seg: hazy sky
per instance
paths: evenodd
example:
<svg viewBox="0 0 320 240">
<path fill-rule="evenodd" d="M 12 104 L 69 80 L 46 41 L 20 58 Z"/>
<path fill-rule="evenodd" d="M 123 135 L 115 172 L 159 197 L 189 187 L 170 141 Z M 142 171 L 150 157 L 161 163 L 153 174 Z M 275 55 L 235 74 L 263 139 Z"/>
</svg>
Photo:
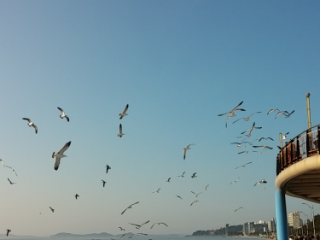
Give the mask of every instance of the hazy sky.
<svg viewBox="0 0 320 240">
<path fill-rule="evenodd" d="M 128 231 L 155 234 L 177 233 L 190 234 L 195 231 L 217 228 L 227 224 L 241 224 L 248 221 L 269 220 L 275 216 L 275 165 L 280 133 L 291 132 L 287 137 L 292 138 L 307 128 L 305 93 L 310 92 L 312 124 L 319 124 L 320 50 L 320 1 L 314 1 L 193 1 L 121 1 L 5 1 L 0 1 L 0 92 L 1 96 L 0 139 L 0 158 L 16 170 L 18 177 L 8 168 L 0 168 L 0 233 L 5 233 L 8 227 L 14 234 L 51 235 L 58 232 L 83 233 L 104 232 L 120 235 L 120 225 Z M 230 142 L 240 141 L 241 132 L 251 127 L 254 122 L 263 129 L 255 129 L 248 141 L 263 137 L 272 137 L 275 141 L 259 142 L 274 148 L 257 155 L 250 146 L 239 148 Z M 52 152 L 57 151 L 68 141 L 72 142 L 58 170 L 53 169 Z M 287 212 L 302 211 L 310 216 L 310 208 L 301 204 L 303 200 L 287 197 Z M 242 101 L 245 112 L 236 112 L 237 116 L 228 120 L 228 128 L 225 127 L 226 117 L 216 115 L 229 111 Z M 275 119 L 276 113 L 266 115 L 270 108 L 296 112 L 287 119 L 282 115 Z M 22 117 L 30 118 L 40 128 L 37 135 Z M 253 115 L 248 123 L 242 120 L 232 124 L 237 119 L 258 111 L 263 113 Z M 149 224 L 137 230 L 128 223 L 142 223 L 149 220 Z M 60 119 L 58 106 L 64 109 L 70 120 Z M 120 121 L 119 114 L 129 103 L 128 115 Z M 124 214 L 120 214 L 127 206 L 137 201 L 141 202 Z M 183 161 L 183 148 L 192 143 L 191 148 Z M 117 137 L 120 122 L 125 134 L 121 139 Z M 152 223 L 164 221 L 169 227 L 160 225 L 150 229 Z M 252 186 L 262 179 L 267 179 L 268 185 Z M 320 213 L 320 206 L 314 204 L 315 213 Z M 112 167 L 109 173 L 105 172 L 106 163 Z M 202 192 L 197 198 L 189 191 Z M 245 168 L 234 168 L 251 161 Z M 184 179 L 176 177 L 186 171 Z M 229 184 L 240 176 L 238 183 Z M 237 154 L 247 149 L 249 154 Z M 190 207 L 195 198 L 200 201 Z M 49 205 L 55 209 L 55 213 L 50 212 Z M 108 183 L 102 188 L 103 178 Z M 74 196 L 77 192 L 80 196 L 77 201 Z M 7 178 L 17 184 L 10 185 Z M 190 178 L 195 171 L 198 177 Z M 171 183 L 165 182 L 171 176 Z M 159 187 L 160 193 L 154 193 Z"/>
</svg>

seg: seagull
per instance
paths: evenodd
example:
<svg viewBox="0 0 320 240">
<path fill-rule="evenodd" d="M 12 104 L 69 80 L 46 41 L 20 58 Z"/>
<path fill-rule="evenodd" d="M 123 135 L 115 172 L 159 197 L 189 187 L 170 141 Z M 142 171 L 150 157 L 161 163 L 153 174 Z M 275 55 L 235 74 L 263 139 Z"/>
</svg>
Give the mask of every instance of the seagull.
<svg viewBox="0 0 320 240">
<path fill-rule="evenodd" d="M 137 233 L 133 235 L 128 238 L 131 238 L 135 236 L 143 235 L 147 235 L 149 234 L 141 233 Z"/>
<path fill-rule="evenodd" d="M 196 172 L 192 174 L 194 175 L 191 176 L 191 178 L 196 178 L 197 176 L 196 177 Z"/>
<path fill-rule="evenodd" d="M 175 195 L 179 198 L 182 199 L 179 195 Z"/>
<path fill-rule="evenodd" d="M 14 183 L 8 178 L 7 178 L 9 182 L 11 185 L 14 184 L 16 183 Z"/>
<path fill-rule="evenodd" d="M 64 113 L 66 112 L 62 111 L 64 110 L 59 107 L 57 107 L 61 112 L 60 117 L 61 119 L 66 118 L 66 119 L 69 123 L 69 117 Z"/>
<path fill-rule="evenodd" d="M 266 145 L 262 146 L 252 146 L 255 148 L 261 148 L 268 149 L 272 150 L 273 148 L 269 146 L 264 146 Z"/>
<path fill-rule="evenodd" d="M 106 173 L 108 173 L 108 171 L 112 168 L 108 165 L 106 165 Z"/>
<path fill-rule="evenodd" d="M 234 112 L 237 111 L 247 111 L 244 109 L 238 108 L 241 104 L 242 106 L 243 101 L 242 100 L 239 104 L 230 111 L 222 114 L 217 115 L 220 116 L 222 116 L 226 114 L 230 114 L 227 116 L 226 123 L 226 128 L 227 126 L 227 120 L 232 117 L 235 117 L 236 116 Z"/>
<path fill-rule="evenodd" d="M 120 231 L 125 231 L 125 229 L 121 227 L 119 227 L 120 229 Z"/>
<path fill-rule="evenodd" d="M 208 185 L 206 185 L 205 189 L 206 191 L 209 186 L 209 183 Z"/>
<path fill-rule="evenodd" d="M 273 108 L 275 109 L 270 109 L 267 114 L 268 115 L 274 111 L 281 111 L 277 108 Z"/>
<path fill-rule="evenodd" d="M 287 139 L 287 135 L 290 133 L 288 132 L 282 136 L 282 139 Z"/>
<path fill-rule="evenodd" d="M 243 165 L 241 165 L 235 168 L 236 169 L 240 167 L 244 167 L 249 164 L 253 162 L 249 162 Z"/>
<path fill-rule="evenodd" d="M 244 207 L 240 207 L 237 209 L 235 209 L 235 213 L 236 212 Z"/>
<path fill-rule="evenodd" d="M 285 116 L 289 114 L 287 111 L 279 111 L 276 116 L 275 119 L 279 116 L 279 115 L 284 114 Z"/>
<path fill-rule="evenodd" d="M 259 139 L 259 143 L 261 140 L 266 140 L 271 139 L 269 140 L 275 141 L 270 137 L 268 137 L 264 138 L 266 137 L 262 137 Z"/>
<path fill-rule="evenodd" d="M 263 179 L 258 182 L 254 184 L 254 186 L 262 184 L 266 184 L 268 182 L 264 179 Z"/>
<path fill-rule="evenodd" d="M 54 211 L 55 210 L 51 207 L 48 207 L 50 208 L 53 213 Z"/>
<path fill-rule="evenodd" d="M 121 120 L 124 116 L 129 115 L 125 112 L 128 110 L 129 105 L 128 103 L 122 113 L 119 114 Z"/>
<path fill-rule="evenodd" d="M 243 141 L 247 138 L 244 139 L 240 142 L 233 142 L 230 144 L 237 144 L 237 147 L 241 147 L 243 143 L 250 143 L 246 141 Z"/>
<path fill-rule="evenodd" d="M 137 204 L 140 202 L 135 202 L 137 203 L 134 203 L 128 206 L 121 214 L 121 215 L 125 213 L 127 211 L 125 210 L 131 209 L 133 205 Z"/>
<path fill-rule="evenodd" d="M 103 186 L 104 187 L 105 187 L 106 181 L 102 180 Z"/>
<path fill-rule="evenodd" d="M 144 225 L 150 222 L 150 220 L 149 220 L 144 223 L 140 224 L 128 223 L 131 225 L 135 226 L 137 230 L 138 229 L 139 229 Z"/>
<path fill-rule="evenodd" d="M 243 152 L 239 152 L 238 154 L 247 153 L 249 152 L 247 151 L 241 151 Z"/>
<path fill-rule="evenodd" d="M 157 191 L 151 192 L 154 193 L 159 193 L 159 192 L 161 188 L 160 187 Z"/>
<path fill-rule="evenodd" d="M 7 233 L 6 236 L 8 236 L 11 231 L 10 229 L 7 229 Z"/>
<path fill-rule="evenodd" d="M 198 202 L 198 200 L 194 200 L 190 205 L 191 207 L 194 203 Z"/>
<path fill-rule="evenodd" d="M 122 124 L 120 124 L 119 127 L 119 133 L 116 135 L 121 138 L 122 138 L 123 134 L 124 135 L 126 134 L 122 133 Z"/>
<path fill-rule="evenodd" d="M 179 176 L 177 177 L 184 177 L 185 172 L 184 172 Z"/>
<path fill-rule="evenodd" d="M 201 192 L 197 194 L 195 192 L 191 191 L 197 198 L 199 194 L 200 195 L 202 192 Z"/>
<path fill-rule="evenodd" d="M 18 177 L 18 176 L 15 170 L 11 167 L 7 165 L 6 166 L 6 167 L 11 169 L 13 171 L 17 177 Z"/>
<path fill-rule="evenodd" d="M 151 227 L 150 229 L 152 229 L 154 225 L 158 224 L 158 225 L 162 224 L 166 226 L 167 227 L 169 226 L 165 223 L 163 222 L 159 222 L 161 223 L 154 223 Z"/>
<path fill-rule="evenodd" d="M 52 158 L 55 158 L 55 162 L 54 167 L 55 170 L 58 170 L 61 159 L 61 158 L 66 157 L 67 157 L 67 156 L 63 154 L 69 147 L 71 145 L 71 141 L 67 142 L 63 147 L 63 148 L 60 149 L 58 153 L 54 152 L 53 151 Z"/>
<path fill-rule="evenodd" d="M 253 130 L 254 129 L 260 129 L 263 127 L 255 127 L 255 121 L 252 126 L 252 127 L 241 133 L 242 134 L 243 134 L 248 131 L 250 132 L 248 133 L 250 134 L 246 135 L 248 139 L 250 137 Z"/>
<path fill-rule="evenodd" d="M 28 118 L 22 118 L 23 120 L 27 120 L 28 122 L 29 127 L 34 127 L 35 128 L 35 132 L 37 135 L 38 130 L 37 126 Z"/>
<path fill-rule="evenodd" d="M 232 123 L 232 124 L 242 119 L 246 120 L 244 121 L 249 121 L 251 116 L 256 113 L 262 113 L 260 112 L 256 112 L 254 113 L 253 113 L 246 118 L 242 118 L 238 119 Z"/>
<path fill-rule="evenodd" d="M 169 178 L 168 179 L 166 182 L 170 183 L 170 181 L 171 177 Z"/>
<path fill-rule="evenodd" d="M 77 193 L 75 196 L 76 199 L 76 201 L 79 196 Z"/>
<path fill-rule="evenodd" d="M 286 114 L 285 118 L 289 118 L 295 111 L 294 109 L 291 113 Z"/>
<path fill-rule="evenodd" d="M 189 150 L 191 145 L 196 145 L 194 144 L 190 144 L 188 145 L 184 148 L 184 152 L 183 157 L 185 160 L 186 156 L 186 151 Z"/>
</svg>

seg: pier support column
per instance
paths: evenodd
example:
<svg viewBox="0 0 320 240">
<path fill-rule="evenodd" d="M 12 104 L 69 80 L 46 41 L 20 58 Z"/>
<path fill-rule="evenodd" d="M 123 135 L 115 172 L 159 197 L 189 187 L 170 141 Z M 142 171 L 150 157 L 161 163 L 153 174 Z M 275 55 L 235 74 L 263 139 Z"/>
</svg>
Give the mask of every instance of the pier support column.
<svg viewBox="0 0 320 240">
<path fill-rule="evenodd" d="M 276 222 L 277 236 L 277 240 L 288 240 L 288 227 L 287 214 L 286 205 L 285 194 L 285 190 L 278 189 L 277 188 L 275 197 L 276 217 Z"/>
</svg>

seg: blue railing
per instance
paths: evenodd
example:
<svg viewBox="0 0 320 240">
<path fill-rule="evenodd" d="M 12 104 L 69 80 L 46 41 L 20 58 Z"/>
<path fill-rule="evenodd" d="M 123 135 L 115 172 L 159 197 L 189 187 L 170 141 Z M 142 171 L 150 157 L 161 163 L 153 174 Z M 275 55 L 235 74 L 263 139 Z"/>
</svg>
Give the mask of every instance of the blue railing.
<svg viewBox="0 0 320 240">
<path fill-rule="evenodd" d="M 283 170 L 289 166 L 303 159 L 311 156 L 315 154 L 319 154 L 320 144 L 319 138 L 320 136 L 320 123 L 304 131 L 289 141 L 284 144 L 286 145 L 282 148 L 277 156 L 277 160 L 276 167 L 277 175 Z"/>
</svg>

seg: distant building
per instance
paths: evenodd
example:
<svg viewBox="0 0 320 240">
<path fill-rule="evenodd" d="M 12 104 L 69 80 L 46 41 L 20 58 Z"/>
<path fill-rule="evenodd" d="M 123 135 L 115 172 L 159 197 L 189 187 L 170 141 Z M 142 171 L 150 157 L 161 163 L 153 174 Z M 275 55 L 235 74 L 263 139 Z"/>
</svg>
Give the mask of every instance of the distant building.
<svg viewBox="0 0 320 240">
<path fill-rule="evenodd" d="M 296 212 L 289 213 L 288 216 L 288 222 L 289 226 L 295 228 L 299 228 L 301 227 L 300 222 L 300 213 L 296 211 Z"/>
<path fill-rule="evenodd" d="M 275 220 L 273 219 L 272 219 L 268 221 L 268 232 L 276 232 Z"/>
<path fill-rule="evenodd" d="M 225 235 L 228 236 L 228 230 L 229 224 L 226 224 L 225 231 Z"/>
<path fill-rule="evenodd" d="M 246 235 L 250 235 L 251 233 L 255 233 L 255 231 L 254 222 L 246 222 L 248 223 L 244 223 L 243 226 L 243 234 Z"/>
</svg>

